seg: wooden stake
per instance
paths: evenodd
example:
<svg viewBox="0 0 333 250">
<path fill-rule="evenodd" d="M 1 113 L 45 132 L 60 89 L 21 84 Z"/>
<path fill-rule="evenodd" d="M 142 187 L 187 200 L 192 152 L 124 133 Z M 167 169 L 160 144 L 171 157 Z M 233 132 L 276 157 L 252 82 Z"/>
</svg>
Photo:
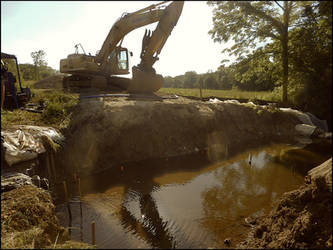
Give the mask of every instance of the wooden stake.
<svg viewBox="0 0 333 250">
<path fill-rule="evenodd" d="M 200 89 L 200 98 L 202 102 L 202 83 L 201 82 L 199 83 Z"/>
<path fill-rule="evenodd" d="M 91 224 L 92 234 L 92 245 L 95 245 L 95 223 L 93 220 Z"/>
<path fill-rule="evenodd" d="M 80 178 L 78 178 L 78 189 L 80 200 L 81 198 L 81 191 L 80 182 Z"/>
</svg>

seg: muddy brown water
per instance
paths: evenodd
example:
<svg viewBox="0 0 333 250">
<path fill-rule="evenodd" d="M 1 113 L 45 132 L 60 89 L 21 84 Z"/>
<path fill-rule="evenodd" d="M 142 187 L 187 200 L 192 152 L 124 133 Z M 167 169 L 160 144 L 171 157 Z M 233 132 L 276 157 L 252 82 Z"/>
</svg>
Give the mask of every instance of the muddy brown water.
<svg viewBox="0 0 333 250">
<path fill-rule="evenodd" d="M 93 176 L 81 178 L 81 186 L 82 198 L 80 204 L 77 194 L 78 187 L 74 181 L 68 190 L 71 194 L 70 205 L 73 220 L 69 220 L 66 204 L 60 201 L 56 207 L 56 213 L 62 225 L 70 228 L 71 239 L 92 243 L 91 222 L 95 221 L 95 242 L 98 248 L 226 248 L 224 240 L 228 238 L 231 242 L 230 247 L 234 248 L 244 238 L 251 228 L 249 222 L 252 218 L 269 213 L 274 203 L 285 192 L 298 188 L 304 181 L 304 175 L 299 172 L 276 161 L 275 157 L 280 155 L 283 150 L 292 149 L 292 145 L 276 144 L 269 146 L 244 152 L 224 160 L 212 163 L 207 160 L 204 154 L 199 154 L 192 156 L 154 160 L 128 165 L 122 165 L 115 169 Z"/>
</svg>

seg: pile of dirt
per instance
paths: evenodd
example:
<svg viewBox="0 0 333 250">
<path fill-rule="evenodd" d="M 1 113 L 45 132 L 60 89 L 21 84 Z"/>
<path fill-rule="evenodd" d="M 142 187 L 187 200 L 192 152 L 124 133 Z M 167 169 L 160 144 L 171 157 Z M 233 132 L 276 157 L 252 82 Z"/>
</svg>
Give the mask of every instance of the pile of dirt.
<svg viewBox="0 0 333 250">
<path fill-rule="evenodd" d="M 34 84 L 34 88 L 39 89 L 62 89 L 62 81 L 64 77 L 64 75 L 58 74 L 59 75 L 54 75 L 46 78 L 39 81 Z"/>
<path fill-rule="evenodd" d="M 57 248 L 71 248 L 75 247 L 86 248 L 92 248 L 92 246 L 82 243 L 69 241 L 69 235 L 67 230 L 59 224 L 58 220 L 55 214 L 55 208 L 51 198 L 50 193 L 33 185 L 25 185 L 7 192 L 2 192 L 1 197 L 1 248 L 52 248 L 57 241 Z"/>
<path fill-rule="evenodd" d="M 325 249 L 332 248 L 332 158 L 331 158 L 319 166 L 311 170 L 306 178 L 306 184 L 302 186 L 298 189 L 284 194 L 269 216 L 257 220 L 257 225 L 246 240 L 240 244 L 240 248 L 295 248 L 306 248 Z"/>
</svg>

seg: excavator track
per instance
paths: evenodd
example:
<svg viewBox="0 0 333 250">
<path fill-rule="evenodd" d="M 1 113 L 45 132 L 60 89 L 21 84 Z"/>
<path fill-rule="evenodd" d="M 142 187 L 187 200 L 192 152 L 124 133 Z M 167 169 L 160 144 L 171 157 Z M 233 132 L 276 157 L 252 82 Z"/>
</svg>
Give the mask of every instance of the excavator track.
<svg viewBox="0 0 333 250">
<path fill-rule="evenodd" d="M 64 92 L 78 93 L 86 91 L 125 91 L 131 84 L 131 79 L 123 77 L 118 77 L 114 76 L 110 77 L 91 75 L 70 75 L 72 76 L 67 76 L 63 78 L 63 88 Z"/>
</svg>

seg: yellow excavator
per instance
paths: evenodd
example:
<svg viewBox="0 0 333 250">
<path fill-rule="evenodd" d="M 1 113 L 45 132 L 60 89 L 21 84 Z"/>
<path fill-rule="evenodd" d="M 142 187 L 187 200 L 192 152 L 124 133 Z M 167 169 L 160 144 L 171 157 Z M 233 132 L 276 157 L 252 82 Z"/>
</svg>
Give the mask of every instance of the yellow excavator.
<svg viewBox="0 0 333 250">
<path fill-rule="evenodd" d="M 165 1 L 160 3 L 151 5 L 147 7 L 132 13 L 125 13 L 114 23 L 101 48 L 98 53 L 94 56 L 86 54 L 81 44 L 75 45 L 76 51 L 65 59 L 60 60 L 60 73 L 71 74 L 63 78 L 63 86 L 64 90 L 73 91 L 88 89 L 113 90 L 117 89 L 125 90 L 130 93 L 139 93 L 151 94 L 161 88 L 163 84 L 163 78 L 160 74 L 156 74 L 155 69 L 151 66 L 159 59 L 158 57 L 167 39 L 174 27 L 177 23 L 182 11 L 184 3 L 183 1 L 175 1 L 170 4 L 166 5 L 170 1 Z M 124 38 L 127 34 L 133 30 L 146 25 L 157 22 L 159 22 L 153 32 L 146 30 L 142 42 L 142 48 L 140 56 L 141 62 L 136 66 L 132 66 L 132 79 L 118 76 L 119 75 L 129 74 L 129 56 L 128 49 L 121 46 Z M 80 45 L 84 53 L 79 53 L 79 47 Z"/>
</svg>

